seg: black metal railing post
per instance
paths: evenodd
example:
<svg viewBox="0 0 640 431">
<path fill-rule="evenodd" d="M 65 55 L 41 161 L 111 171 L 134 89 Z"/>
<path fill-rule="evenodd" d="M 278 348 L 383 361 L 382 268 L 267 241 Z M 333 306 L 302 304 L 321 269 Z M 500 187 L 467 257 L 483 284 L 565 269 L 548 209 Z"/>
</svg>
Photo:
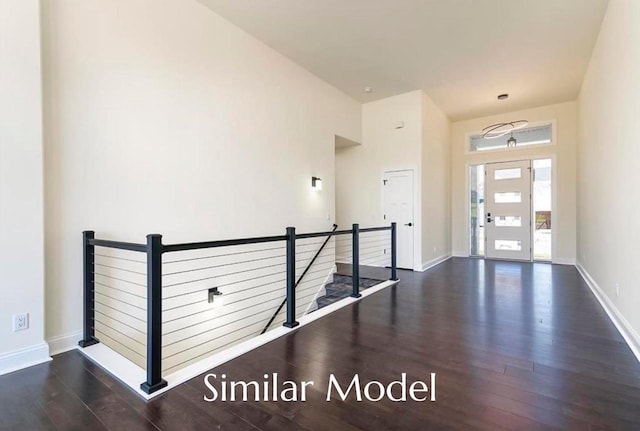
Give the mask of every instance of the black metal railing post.
<svg viewBox="0 0 640 431">
<path fill-rule="evenodd" d="M 295 227 L 287 227 L 286 230 L 286 320 L 283 325 L 289 328 L 294 328 L 300 324 L 296 320 L 296 311 L 295 288 L 296 284 L 295 265 L 296 256 L 295 255 L 295 242 L 296 240 Z"/>
<path fill-rule="evenodd" d="M 359 224 L 353 224 L 352 229 L 352 292 L 351 297 L 357 298 L 361 297 L 359 290 L 360 277 L 359 276 Z"/>
<path fill-rule="evenodd" d="M 305 269 L 299 277 L 295 284 L 295 290 L 302 281 L 305 276 L 309 271 L 314 263 L 322 252 L 329 241 L 331 240 L 332 236 L 328 235 L 321 246 L 318 250 Z M 264 334 L 269 328 L 287 302 L 287 298 L 285 297 L 268 322 L 262 330 L 260 335 Z M 333 224 L 333 227 L 331 232 L 335 232 L 339 226 L 337 224 Z"/>
<path fill-rule="evenodd" d="M 396 281 L 398 280 L 397 275 L 397 233 L 396 222 L 392 222 L 391 225 L 391 280 Z"/>
<path fill-rule="evenodd" d="M 147 256 L 147 368 L 146 366 L 147 379 L 140 386 L 145 393 L 150 394 L 155 392 L 167 386 L 167 382 L 162 379 L 162 369 L 161 365 L 162 355 L 162 256 L 163 249 L 162 240 L 162 235 L 156 234 L 147 235 L 147 246 L 146 250 Z"/>
<path fill-rule="evenodd" d="M 94 257 L 95 247 L 91 242 L 95 237 L 94 231 L 84 231 L 83 234 L 83 339 L 78 342 L 79 346 L 84 348 L 95 344 L 99 342 L 95 337 L 94 322 L 95 312 L 94 314 L 95 284 L 95 277 L 94 273 L 95 265 L 95 255 Z"/>
</svg>

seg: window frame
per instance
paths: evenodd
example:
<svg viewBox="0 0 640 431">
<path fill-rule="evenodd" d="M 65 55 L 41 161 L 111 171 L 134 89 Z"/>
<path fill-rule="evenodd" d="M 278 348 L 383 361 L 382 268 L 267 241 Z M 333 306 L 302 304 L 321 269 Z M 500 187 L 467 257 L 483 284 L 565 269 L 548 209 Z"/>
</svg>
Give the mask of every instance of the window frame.
<svg viewBox="0 0 640 431">
<path fill-rule="evenodd" d="M 522 151 L 528 149 L 534 149 L 548 147 L 557 145 L 557 135 L 556 120 L 547 120 L 549 121 L 532 122 L 527 125 L 524 129 L 536 127 L 547 126 L 551 127 L 551 143 L 534 144 L 522 146 L 508 147 L 485 150 L 477 151 L 479 150 L 471 151 L 471 137 L 482 134 L 482 131 L 470 132 L 465 135 L 465 155 L 493 154 L 495 153 L 514 152 Z"/>
</svg>

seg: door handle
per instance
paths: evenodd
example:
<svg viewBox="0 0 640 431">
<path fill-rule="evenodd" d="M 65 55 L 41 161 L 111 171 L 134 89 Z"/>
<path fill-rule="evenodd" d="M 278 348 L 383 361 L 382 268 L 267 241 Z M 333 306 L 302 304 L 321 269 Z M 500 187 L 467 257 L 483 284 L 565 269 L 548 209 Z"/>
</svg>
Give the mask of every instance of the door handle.
<svg viewBox="0 0 640 431">
<path fill-rule="evenodd" d="M 408 226 L 410 227 L 414 225 L 410 222 L 411 223 L 406 223 L 403 225 Z"/>
</svg>

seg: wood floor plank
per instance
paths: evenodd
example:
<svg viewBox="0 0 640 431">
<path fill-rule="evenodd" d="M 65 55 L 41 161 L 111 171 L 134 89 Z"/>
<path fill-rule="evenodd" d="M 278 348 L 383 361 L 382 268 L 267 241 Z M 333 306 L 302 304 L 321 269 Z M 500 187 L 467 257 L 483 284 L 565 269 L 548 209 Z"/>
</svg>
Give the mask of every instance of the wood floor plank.
<svg viewBox="0 0 640 431">
<path fill-rule="evenodd" d="M 98 418 L 60 379 L 47 369 L 47 373 L 45 379 L 35 384 L 28 385 L 28 391 L 31 397 L 49 417 L 58 429 L 71 430 L 82 430 L 89 429 L 98 431 L 108 429 Z"/>
<path fill-rule="evenodd" d="M 57 428 L 51 417 L 42 409 L 40 404 L 31 395 L 29 386 L 38 386 L 44 383 L 48 376 L 48 363 L 0 377 L 0 430 L 56 430 Z"/>
<path fill-rule="evenodd" d="M 147 430 L 155 430 L 159 429 L 145 417 L 137 412 L 134 408 L 115 392 L 103 383 L 83 366 L 86 359 L 76 352 L 69 352 L 58 356 L 51 364 L 51 370 L 87 407 L 108 429 Z"/>
</svg>

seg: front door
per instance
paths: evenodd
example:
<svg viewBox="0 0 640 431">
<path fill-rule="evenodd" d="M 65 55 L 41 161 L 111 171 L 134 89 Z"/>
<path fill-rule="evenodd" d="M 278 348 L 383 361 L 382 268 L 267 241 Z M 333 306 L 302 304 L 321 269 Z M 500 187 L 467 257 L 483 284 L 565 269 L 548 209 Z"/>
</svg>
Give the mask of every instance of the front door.
<svg viewBox="0 0 640 431">
<path fill-rule="evenodd" d="M 530 160 L 485 164 L 485 211 L 486 241 L 485 254 L 486 258 L 531 261 L 531 164 Z"/>
<path fill-rule="evenodd" d="M 404 170 L 402 171 L 395 171 L 385 172 L 383 183 L 384 217 L 387 223 L 396 222 L 397 226 L 397 268 L 413 269 L 414 230 L 413 185 L 413 170 Z"/>
</svg>

